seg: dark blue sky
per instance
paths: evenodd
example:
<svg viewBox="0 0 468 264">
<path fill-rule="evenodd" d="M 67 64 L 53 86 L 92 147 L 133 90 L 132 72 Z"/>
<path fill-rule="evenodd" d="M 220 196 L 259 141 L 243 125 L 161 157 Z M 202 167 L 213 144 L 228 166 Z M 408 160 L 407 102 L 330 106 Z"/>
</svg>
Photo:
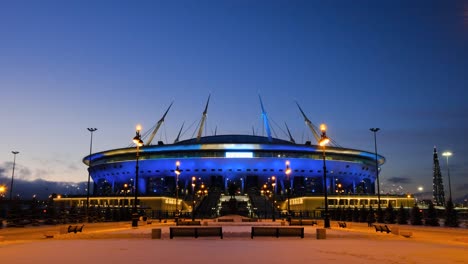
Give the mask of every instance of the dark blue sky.
<svg viewBox="0 0 468 264">
<path fill-rule="evenodd" d="M 277 138 L 288 138 L 281 130 L 286 121 L 298 143 L 313 138 L 295 105 L 296 99 L 315 124 L 326 123 L 330 134 L 341 146 L 372 151 L 374 147 L 370 127 L 381 127 L 378 137 L 379 153 L 388 158 L 381 175 L 384 191 L 415 192 L 420 185 L 428 192 L 432 187 L 432 152 L 435 145 L 440 151 L 451 150 L 450 167 L 454 196 L 466 195 L 468 183 L 468 145 L 466 137 L 468 129 L 467 80 L 468 60 L 468 1 L 227 1 L 13 1 L 0 3 L 0 99 L 1 145 L 0 164 L 6 182 L 11 176 L 12 150 L 19 150 L 16 176 L 22 179 L 43 179 L 57 181 L 87 181 L 87 171 L 80 159 L 89 152 L 89 134 L 86 127 L 96 127 L 94 151 L 128 146 L 138 122 L 147 129 L 154 125 L 172 100 L 174 104 L 157 139 L 172 143 L 183 121 L 187 129 L 182 138 L 192 137 L 208 94 L 212 96 L 208 117 L 207 134 L 217 129 L 218 134 L 250 134 L 253 126 L 262 135 L 261 117 L 257 94 L 261 94 Z M 441 159 L 444 183 L 447 184 L 445 159 Z"/>
</svg>

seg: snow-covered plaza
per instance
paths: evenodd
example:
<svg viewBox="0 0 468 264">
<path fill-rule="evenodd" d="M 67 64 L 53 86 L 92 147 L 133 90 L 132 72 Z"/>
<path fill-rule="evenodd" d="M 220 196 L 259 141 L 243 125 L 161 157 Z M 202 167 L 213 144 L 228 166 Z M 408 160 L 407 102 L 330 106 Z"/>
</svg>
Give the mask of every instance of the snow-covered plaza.
<svg viewBox="0 0 468 264">
<path fill-rule="evenodd" d="M 323 223 L 319 220 L 319 226 L 305 226 L 305 238 L 295 237 L 250 237 L 251 223 L 219 223 L 211 222 L 203 223 L 210 226 L 222 225 L 224 238 L 214 237 L 181 237 L 169 238 L 169 227 L 175 223 L 162 223 L 142 224 L 137 228 L 132 228 L 130 223 L 104 223 L 86 224 L 82 233 L 60 233 L 67 225 L 0 229 L 0 254 L 2 263 L 111 263 L 115 264 L 122 263 L 250 263 L 468 263 L 468 228 L 456 228 L 388 225 L 393 229 L 399 228 L 401 232 L 411 232 L 411 237 L 407 238 L 399 235 L 376 232 L 374 228 L 360 223 L 351 223 L 345 228 L 339 228 L 336 222 L 332 222 L 332 228 L 326 230 L 326 239 L 316 239 L 316 233 Z M 162 231 L 161 239 L 152 239 L 152 229 L 158 229 Z M 280 221 L 273 222 L 265 221 L 255 225 L 280 225 Z M 46 238 L 45 234 L 54 234 L 53 238 Z"/>
</svg>

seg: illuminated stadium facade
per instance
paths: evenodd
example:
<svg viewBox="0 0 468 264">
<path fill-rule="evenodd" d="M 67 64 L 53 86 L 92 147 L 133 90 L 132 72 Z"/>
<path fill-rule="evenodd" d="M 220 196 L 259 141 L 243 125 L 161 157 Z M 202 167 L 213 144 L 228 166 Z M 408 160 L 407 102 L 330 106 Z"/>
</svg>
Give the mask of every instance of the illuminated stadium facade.
<svg viewBox="0 0 468 264">
<path fill-rule="evenodd" d="M 176 161 L 180 162 L 180 172 L 179 181 L 183 189 L 190 188 L 192 176 L 201 179 L 206 185 L 226 191 L 230 181 L 236 182 L 242 193 L 251 188 L 259 188 L 274 175 L 278 180 L 277 191 L 281 192 L 287 186 L 285 170 L 286 162 L 289 162 L 292 172 L 289 176 L 292 188 L 296 195 L 306 195 L 323 194 L 323 175 L 322 150 L 319 146 L 307 144 L 297 144 L 287 141 L 273 138 L 271 143 L 267 137 L 243 135 L 219 135 L 191 139 L 168 145 L 143 146 L 139 149 L 139 193 L 143 196 L 156 196 L 173 195 L 175 191 L 176 173 Z M 375 154 L 358 150 L 333 147 L 326 147 L 326 156 L 328 181 L 327 185 L 330 193 L 339 192 L 349 194 L 375 194 Z M 95 195 L 116 195 L 124 189 L 124 183 L 131 186 L 135 178 L 135 167 L 136 147 L 101 152 L 91 155 L 92 164 L 90 170 L 95 186 Z M 384 162 L 383 157 L 379 156 L 380 165 Z M 89 157 L 85 157 L 84 162 L 88 164 Z M 341 184 L 340 190 L 336 189 Z"/>
<path fill-rule="evenodd" d="M 308 141 L 304 144 L 297 144 L 292 138 L 284 140 L 271 137 L 267 117 L 262 105 L 262 115 L 268 136 L 242 135 L 225 135 L 201 136 L 208 106 L 208 99 L 196 138 L 180 141 L 176 138 L 175 143 L 151 145 L 151 141 L 169 110 L 170 106 L 153 131 L 148 143 L 140 148 L 132 147 L 109 150 L 86 156 L 82 161 L 87 165 L 94 183 L 93 194 L 94 204 L 113 205 L 122 205 L 122 199 L 128 200 L 123 204 L 132 205 L 132 196 L 135 190 L 136 162 L 137 150 L 139 155 L 138 188 L 139 201 L 138 206 L 155 210 L 177 211 L 176 203 L 182 211 L 203 210 L 222 210 L 222 201 L 227 201 L 226 197 L 235 197 L 246 202 L 250 216 L 254 215 L 259 206 L 266 212 L 269 208 L 276 211 L 286 210 L 288 205 L 292 211 L 318 210 L 323 207 L 323 148 Z M 376 156 L 379 166 L 385 163 L 384 157 L 365 151 L 334 146 L 326 146 L 325 151 L 327 174 L 327 190 L 330 206 L 349 205 L 376 205 Z M 298 106 L 305 120 L 318 142 L 318 131 Z M 396 206 L 402 203 L 398 198 L 382 197 L 382 204 L 391 203 Z M 201 186 L 211 201 L 210 205 L 203 205 L 204 200 L 199 197 Z M 286 173 L 286 169 L 290 169 L 290 173 Z M 206 214 L 213 216 L 213 212 Z"/>
</svg>

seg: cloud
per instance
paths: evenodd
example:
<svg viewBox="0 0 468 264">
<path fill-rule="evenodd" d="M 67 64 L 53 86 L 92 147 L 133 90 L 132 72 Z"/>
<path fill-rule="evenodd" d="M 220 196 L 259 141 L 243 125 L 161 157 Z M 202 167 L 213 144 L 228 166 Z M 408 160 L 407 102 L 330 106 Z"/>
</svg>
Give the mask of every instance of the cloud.
<svg viewBox="0 0 468 264">
<path fill-rule="evenodd" d="M 411 179 L 404 177 L 392 177 L 385 180 L 389 182 L 389 183 L 396 184 L 408 184 L 412 183 Z"/>
<path fill-rule="evenodd" d="M 70 182 L 57 182 L 49 181 L 41 179 L 36 179 L 32 181 L 21 179 L 15 179 L 13 187 L 13 195 L 18 196 L 22 199 L 30 199 L 34 194 L 39 199 L 46 199 L 50 194 L 55 193 L 65 195 L 85 195 L 86 193 L 87 182 L 74 183 Z M 10 185 L 11 178 L 2 176 L 0 178 L 0 183 L 7 183 L 8 190 Z M 9 195 L 9 190 L 7 191 L 7 195 Z"/>
</svg>

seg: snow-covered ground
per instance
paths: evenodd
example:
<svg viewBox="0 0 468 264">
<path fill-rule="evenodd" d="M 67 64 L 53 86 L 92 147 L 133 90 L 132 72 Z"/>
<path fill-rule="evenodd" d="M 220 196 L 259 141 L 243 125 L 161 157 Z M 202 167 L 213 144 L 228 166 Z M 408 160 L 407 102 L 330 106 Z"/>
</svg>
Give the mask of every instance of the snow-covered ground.
<svg viewBox="0 0 468 264">
<path fill-rule="evenodd" d="M 402 226 L 390 225 L 391 229 L 399 226 L 400 230 L 412 231 L 412 236 L 408 238 L 398 235 L 377 232 L 365 224 L 352 223 L 347 229 L 339 228 L 336 222 L 332 222 L 332 229 L 327 229 L 326 239 L 316 240 L 316 226 L 305 226 L 305 238 L 293 237 L 260 237 L 250 238 L 250 225 L 280 225 L 278 220 L 276 223 L 267 222 L 257 223 L 223 223 L 224 239 L 212 237 L 191 238 L 181 237 L 169 239 L 169 224 L 154 223 L 133 228 L 127 223 L 86 224 L 82 233 L 58 234 L 60 229 L 67 226 L 14 228 L 0 229 L 0 258 L 3 263 L 153 263 L 241 263 L 349 263 L 468 263 L 468 229 L 457 228 Z M 151 239 L 152 228 L 162 228 L 162 239 Z M 44 233 L 55 233 L 54 238 L 45 238 Z M 219 225 L 210 221 L 207 225 Z"/>
</svg>

